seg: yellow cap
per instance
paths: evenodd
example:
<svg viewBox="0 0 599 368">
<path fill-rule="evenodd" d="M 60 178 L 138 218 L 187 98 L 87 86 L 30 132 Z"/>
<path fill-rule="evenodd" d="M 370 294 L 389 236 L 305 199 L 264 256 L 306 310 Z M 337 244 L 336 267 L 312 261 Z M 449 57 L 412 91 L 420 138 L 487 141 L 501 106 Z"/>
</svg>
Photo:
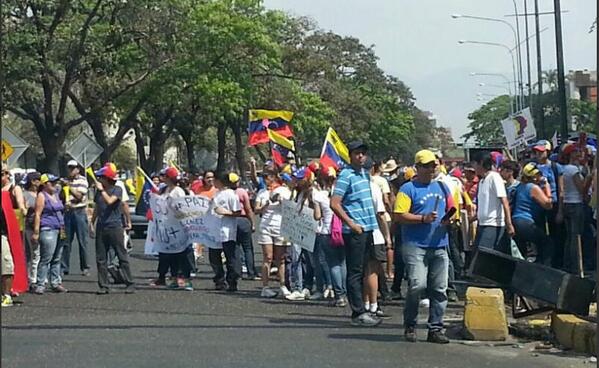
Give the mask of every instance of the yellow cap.
<svg viewBox="0 0 599 368">
<path fill-rule="evenodd" d="M 522 172 L 523 175 L 529 177 L 534 177 L 539 174 L 541 173 L 537 166 L 537 164 L 533 162 L 529 163 L 523 167 Z"/>
<path fill-rule="evenodd" d="M 407 180 L 411 180 L 416 174 L 416 172 L 414 168 L 412 167 L 407 167 L 405 170 L 404 175 L 404 179 Z"/>
<path fill-rule="evenodd" d="M 40 184 L 43 185 L 47 183 L 48 182 L 53 182 L 58 181 L 58 177 L 55 176 L 51 174 L 42 174 L 40 178 Z"/>
<path fill-rule="evenodd" d="M 418 151 L 415 155 L 415 164 L 427 164 L 431 162 L 435 162 L 437 159 L 435 155 L 432 151 L 428 150 L 420 150 L 422 151 Z"/>
<path fill-rule="evenodd" d="M 230 182 L 230 183 L 234 184 L 238 182 L 240 179 L 240 177 L 235 173 L 231 172 L 228 177 Z"/>
</svg>

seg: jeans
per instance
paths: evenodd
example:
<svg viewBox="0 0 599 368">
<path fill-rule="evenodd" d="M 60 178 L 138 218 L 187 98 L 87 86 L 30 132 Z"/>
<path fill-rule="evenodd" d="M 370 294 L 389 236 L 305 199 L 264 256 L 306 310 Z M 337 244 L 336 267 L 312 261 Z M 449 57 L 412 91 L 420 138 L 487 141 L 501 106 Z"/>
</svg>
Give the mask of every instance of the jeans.
<svg viewBox="0 0 599 368">
<path fill-rule="evenodd" d="M 209 248 L 209 261 L 215 275 L 213 278 L 214 283 L 218 286 L 225 284 L 225 279 L 229 286 L 230 287 L 236 287 L 239 279 L 241 276 L 241 270 L 242 266 L 241 261 L 241 250 L 235 241 L 222 242 L 223 249 L 217 249 Z M 223 251 L 226 259 L 225 264 L 227 269 L 225 274 L 222 261 L 222 255 Z"/>
<path fill-rule="evenodd" d="M 400 226 L 397 226 L 394 236 L 394 277 L 393 282 L 391 288 L 392 291 L 397 293 L 401 292 L 401 283 L 405 276 L 405 265 L 403 261 L 402 250 L 402 246 L 401 233 Z"/>
<path fill-rule="evenodd" d="M 177 253 L 159 253 L 159 279 L 164 280 L 165 276 L 169 269 L 172 277 L 178 277 L 186 279 L 189 279 L 192 269 L 189 259 L 189 255 L 194 253 L 191 244 L 184 251 Z"/>
<path fill-rule="evenodd" d="M 335 247 L 331 246 L 331 235 L 316 234 L 316 242 L 323 251 L 329 271 L 334 292 L 337 299 L 347 294 L 346 287 L 347 271 L 345 257 L 345 250 L 343 246 L 339 247 Z"/>
<path fill-rule="evenodd" d="M 537 225 L 534 221 L 520 218 L 514 218 L 513 222 L 515 229 L 515 240 L 522 255 L 526 258 L 526 243 L 529 242 L 535 244 L 537 249 L 538 254 L 535 263 L 540 263 L 547 266 L 551 266 L 552 257 L 554 253 L 553 248 L 553 240 L 546 234 L 545 229 Z"/>
<path fill-rule="evenodd" d="M 303 251 L 304 255 L 307 259 L 306 260 L 307 270 L 306 275 L 304 278 L 304 286 L 310 290 L 312 290 L 314 285 L 314 280 L 315 280 L 317 292 L 323 292 L 324 289 L 332 286 L 331 275 L 326 259 L 323 247 L 318 238 L 319 234 L 317 234 L 314 247 L 313 252 Z"/>
<path fill-rule="evenodd" d="M 33 229 L 26 227 L 24 233 L 25 242 L 25 246 L 27 261 L 27 265 L 29 284 L 34 286 L 37 282 L 37 276 L 38 268 L 40 261 L 40 247 L 39 242 L 36 243 L 32 242 L 31 238 L 33 233 Z"/>
<path fill-rule="evenodd" d="M 63 242 L 59 241 L 59 230 L 47 230 L 41 229 L 39 237 L 40 261 L 37 272 L 37 286 L 43 288 L 47 277 L 51 287 L 56 287 L 61 284 L 62 280 L 60 275 L 61 259 L 61 254 L 63 246 Z"/>
<path fill-rule="evenodd" d="M 584 204 L 580 203 L 581 204 L 564 204 L 564 220 L 566 227 L 567 236 L 564 251 L 564 269 L 569 272 L 574 273 L 578 273 L 578 236 L 582 236 L 584 228 Z"/>
<path fill-rule="evenodd" d="M 352 310 L 352 317 L 355 317 L 366 312 L 363 297 L 363 286 L 364 270 L 370 254 L 365 250 L 373 246 L 373 232 L 369 231 L 361 234 L 351 233 L 343 235 L 345 246 L 347 269 L 347 292 L 349 304 Z"/>
<path fill-rule="evenodd" d="M 558 210 L 557 204 L 555 204 L 551 210 L 543 211 L 541 213 L 538 220 L 536 220 L 537 225 L 546 233 L 546 226 L 549 230 L 550 237 L 553 241 L 553 253 L 551 256 L 551 267 L 561 269 L 563 264 L 565 237 L 564 224 L 557 224 L 555 220 Z"/>
<path fill-rule="evenodd" d="M 133 280 L 132 276 L 127 252 L 124 243 L 124 231 L 123 227 L 105 228 L 96 227 L 96 239 L 95 243 L 96 251 L 96 260 L 98 272 L 98 284 L 101 289 L 109 288 L 108 267 L 107 261 L 109 248 L 114 248 L 119 264 L 120 272 L 124 282 L 127 286 L 133 284 Z"/>
<path fill-rule="evenodd" d="M 243 251 L 244 260 L 247 270 L 247 274 L 248 278 L 254 278 L 257 274 L 255 267 L 254 251 L 253 247 L 251 223 L 248 218 L 241 217 L 237 219 L 237 242 L 241 247 Z"/>
<path fill-rule="evenodd" d="M 448 266 L 449 260 L 446 248 L 421 248 L 417 246 L 409 244 L 404 244 L 402 251 L 403 257 L 406 267 L 408 283 L 408 289 L 404 312 L 404 324 L 405 328 L 416 326 L 417 322 L 418 310 L 420 298 L 425 292 L 430 300 L 428 327 L 429 330 L 441 330 L 443 327 L 443 318 L 447 305 L 447 297 L 446 293 L 448 281 Z"/>
<path fill-rule="evenodd" d="M 502 252 L 507 254 L 511 254 L 509 251 L 509 245 L 507 241 L 506 243 L 507 237 L 505 231 L 505 227 L 487 226 L 478 226 L 475 241 L 474 246 L 478 248 L 485 248 L 494 250 Z"/>
<path fill-rule="evenodd" d="M 303 249 L 298 245 L 292 244 L 290 248 L 291 260 L 291 264 L 289 276 L 289 281 L 291 290 L 296 291 L 301 291 L 303 288 L 303 276 L 302 257 L 301 257 Z"/>
<path fill-rule="evenodd" d="M 67 210 L 64 217 L 65 223 L 65 228 L 67 235 L 67 241 L 62 256 L 62 271 L 66 273 L 70 273 L 70 258 L 73 240 L 76 234 L 79 247 L 79 254 L 80 270 L 83 271 L 89 269 L 88 254 L 88 248 L 87 244 L 88 240 L 88 221 L 86 208 Z"/>
</svg>

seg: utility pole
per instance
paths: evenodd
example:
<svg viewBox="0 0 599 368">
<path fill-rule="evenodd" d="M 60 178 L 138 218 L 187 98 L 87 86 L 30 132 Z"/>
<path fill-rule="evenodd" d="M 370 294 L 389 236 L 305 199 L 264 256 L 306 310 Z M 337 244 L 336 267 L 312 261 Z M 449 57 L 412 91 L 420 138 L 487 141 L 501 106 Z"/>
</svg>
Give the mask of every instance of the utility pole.
<svg viewBox="0 0 599 368">
<path fill-rule="evenodd" d="M 524 0 L 525 24 L 525 34 L 526 46 L 527 68 L 527 72 L 528 86 L 527 90 L 528 94 L 528 107 L 532 109 L 532 99 L 531 68 L 530 57 L 529 34 L 529 28 L 528 15 L 529 15 L 528 11 L 527 0 Z"/>
<path fill-rule="evenodd" d="M 541 53 L 541 49 L 540 26 L 539 13 L 538 0 L 535 0 L 535 20 L 536 42 L 537 64 L 538 91 L 537 112 L 537 118 L 536 120 L 538 124 L 539 135 L 541 139 L 545 139 L 546 135 L 545 133 L 544 120 L 544 109 L 542 100 L 543 90 L 542 64 Z"/>
<path fill-rule="evenodd" d="M 568 128 L 567 105 L 565 85 L 565 77 L 564 66 L 563 49 L 562 34 L 561 19 L 560 0 L 554 0 L 554 14 L 555 22 L 556 44 L 557 71 L 558 85 L 558 99 L 559 103 L 561 143 L 565 143 L 568 138 Z"/>
</svg>

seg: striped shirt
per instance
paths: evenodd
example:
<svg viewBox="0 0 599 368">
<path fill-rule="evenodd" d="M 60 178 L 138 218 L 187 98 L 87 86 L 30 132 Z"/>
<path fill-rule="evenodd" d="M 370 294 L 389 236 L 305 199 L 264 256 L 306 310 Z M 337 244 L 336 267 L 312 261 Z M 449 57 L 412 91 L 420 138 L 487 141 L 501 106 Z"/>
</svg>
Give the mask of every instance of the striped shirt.
<svg viewBox="0 0 599 368">
<path fill-rule="evenodd" d="M 365 231 L 373 231 L 378 228 L 372 196 L 370 184 L 370 175 L 363 169 L 355 170 L 352 166 L 342 170 L 335 185 L 333 196 L 338 196 L 342 197 L 342 205 L 344 210 L 351 219 L 357 224 L 362 226 Z M 345 224 L 343 224 L 343 233 L 350 233 L 351 229 Z"/>
<path fill-rule="evenodd" d="M 69 190 L 75 190 L 84 195 L 80 201 L 75 198 L 71 193 L 68 200 L 71 208 L 87 208 L 88 198 L 87 194 L 88 192 L 88 183 L 86 178 L 82 175 L 78 175 L 74 178 L 68 178 L 68 184 L 71 189 Z"/>
</svg>

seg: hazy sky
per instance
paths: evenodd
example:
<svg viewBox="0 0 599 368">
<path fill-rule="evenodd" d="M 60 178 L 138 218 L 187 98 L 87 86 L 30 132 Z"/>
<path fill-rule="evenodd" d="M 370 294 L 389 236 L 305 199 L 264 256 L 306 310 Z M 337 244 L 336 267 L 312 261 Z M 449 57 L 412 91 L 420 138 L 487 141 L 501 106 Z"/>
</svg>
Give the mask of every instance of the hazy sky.
<svg viewBox="0 0 599 368">
<path fill-rule="evenodd" d="M 492 94 L 502 93 L 500 89 L 486 86 L 480 88 L 479 83 L 501 84 L 501 80 L 490 77 L 472 77 L 469 72 L 487 72 L 502 73 L 511 78 L 512 66 L 508 52 L 504 48 L 469 44 L 458 45 L 458 39 L 502 43 L 511 46 L 515 44 L 513 34 L 506 24 L 468 19 L 451 19 L 451 13 L 499 18 L 513 22 L 515 17 L 504 17 L 515 12 L 513 0 L 283 0 L 265 0 L 265 7 L 284 10 L 293 15 L 308 16 L 316 20 L 320 28 L 344 35 L 358 37 L 365 45 L 374 45 L 382 69 L 404 81 L 412 90 L 418 106 L 435 114 L 440 124 L 451 128 L 454 138 L 460 142 L 459 136 L 467 132 L 468 114 L 484 103 L 476 99 L 477 93 Z M 583 69 L 595 70 L 597 64 L 596 31 L 590 34 L 588 29 L 597 15 L 596 0 L 561 0 L 561 8 L 569 12 L 562 14 L 562 21 L 565 67 L 565 71 Z M 543 15 L 540 22 L 540 28 L 550 27 L 541 33 L 543 70 L 556 69 L 554 19 L 552 15 Z M 530 43 L 532 83 L 536 82 L 536 49 L 533 37 Z M 553 10 L 553 0 L 539 0 L 540 12 Z M 523 78 L 526 83 L 526 51 L 523 43 L 522 50 L 524 71 Z M 530 17 L 529 30 L 531 36 L 534 32 L 534 17 Z M 524 0 L 515 0 L 519 11 L 523 11 Z M 534 11 L 534 0 L 527 0 L 530 11 Z M 524 20 L 520 25 L 521 39 L 524 40 Z"/>
</svg>

